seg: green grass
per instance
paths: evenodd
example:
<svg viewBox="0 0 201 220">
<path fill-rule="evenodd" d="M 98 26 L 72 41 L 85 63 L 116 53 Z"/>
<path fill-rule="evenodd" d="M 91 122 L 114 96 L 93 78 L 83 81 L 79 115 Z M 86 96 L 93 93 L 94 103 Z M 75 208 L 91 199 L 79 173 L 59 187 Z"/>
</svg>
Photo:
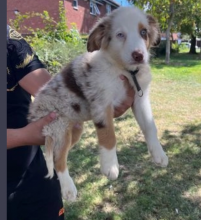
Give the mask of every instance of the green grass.
<svg viewBox="0 0 201 220">
<path fill-rule="evenodd" d="M 70 169 L 70 173 L 73 178 L 78 189 L 78 200 L 74 203 L 65 203 L 65 219 L 68 220 L 197 220 L 201 219 L 201 63 L 197 55 L 179 54 L 172 57 L 171 62 L 168 66 L 164 64 L 164 58 L 158 59 L 154 59 L 152 63 L 153 81 L 151 87 L 151 101 L 153 112 L 158 129 L 158 135 L 163 146 L 169 157 L 169 166 L 165 168 L 156 167 L 151 161 L 143 136 L 139 129 L 137 124 L 134 119 L 130 110 L 124 115 L 115 121 L 116 136 L 117 136 L 118 155 L 120 166 L 120 173 L 119 178 L 115 181 L 110 181 L 100 173 L 99 167 L 97 143 L 94 129 L 91 122 L 85 124 L 85 131 L 81 140 L 70 153 L 68 162 Z"/>
</svg>

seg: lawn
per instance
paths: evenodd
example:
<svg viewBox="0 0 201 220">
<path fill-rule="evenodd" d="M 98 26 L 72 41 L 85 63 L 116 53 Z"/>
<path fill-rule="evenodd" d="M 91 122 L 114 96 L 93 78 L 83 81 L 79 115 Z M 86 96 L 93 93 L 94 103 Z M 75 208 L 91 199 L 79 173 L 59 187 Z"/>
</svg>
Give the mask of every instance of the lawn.
<svg viewBox="0 0 201 220">
<path fill-rule="evenodd" d="M 85 124 L 85 131 L 80 142 L 70 153 L 68 161 L 71 175 L 75 181 L 79 194 L 76 203 L 65 203 L 65 219 L 68 220 L 197 220 L 201 219 L 201 60 L 198 60 L 198 55 L 179 54 L 172 57 L 170 65 L 166 66 L 163 62 L 164 58 L 152 60 L 152 65 L 153 79 L 151 87 L 151 102 L 156 124 L 158 128 L 158 135 L 163 146 L 169 157 L 169 166 L 165 168 L 156 167 L 151 161 L 144 139 L 130 110 L 124 115 L 115 121 L 115 126 L 117 139 L 118 155 L 120 166 L 120 174 L 118 179 L 114 181 L 110 181 L 100 173 L 99 167 L 97 143 L 94 129 L 91 122 Z"/>
</svg>

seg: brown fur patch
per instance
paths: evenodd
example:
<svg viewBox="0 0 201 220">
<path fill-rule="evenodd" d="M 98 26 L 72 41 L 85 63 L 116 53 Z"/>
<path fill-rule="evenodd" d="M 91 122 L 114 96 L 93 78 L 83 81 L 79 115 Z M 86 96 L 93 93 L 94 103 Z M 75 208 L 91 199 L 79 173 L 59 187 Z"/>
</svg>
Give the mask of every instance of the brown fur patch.
<svg viewBox="0 0 201 220">
<path fill-rule="evenodd" d="M 107 123 L 104 128 L 100 128 L 102 129 L 96 127 L 97 134 L 99 143 L 99 145 L 104 147 L 108 149 L 112 149 L 116 144 L 116 139 L 114 130 L 113 119 L 113 111 L 111 106 L 108 106 L 105 113 L 107 118 Z"/>
<path fill-rule="evenodd" d="M 74 103 L 70 105 L 72 106 L 71 107 L 78 113 L 80 112 L 80 105 L 75 103 L 74 105 Z"/>
<path fill-rule="evenodd" d="M 66 132 L 65 137 L 64 146 L 60 148 L 61 149 L 56 152 L 56 153 L 54 162 L 56 171 L 59 172 L 64 172 L 67 167 L 67 163 L 66 162 L 68 154 L 69 151 L 71 147 L 72 137 L 72 128 L 70 125 L 68 129 Z"/>
<path fill-rule="evenodd" d="M 110 38 L 111 21 L 111 17 L 109 16 L 102 18 L 94 27 L 91 32 L 88 38 L 87 44 L 87 48 L 88 52 L 92 52 L 101 48 L 107 48 L 108 45 L 111 39 Z"/>
<path fill-rule="evenodd" d="M 149 38 L 148 33 L 144 36 L 141 35 L 141 32 L 144 28 L 146 30 L 145 26 L 141 23 L 139 23 L 138 26 L 139 33 L 145 41 L 146 45 L 146 46 L 149 50 L 150 46 L 150 42 Z"/>
<path fill-rule="evenodd" d="M 151 25 L 157 27 L 158 25 L 156 19 L 151 15 L 147 15 L 147 17 L 149 25 Z"/>
<path fill-rule="evenodd" d="M 49 153 L 51 155 L 53 151 L 53 141 L 51 137 L 47 136 L 45 139 L 45 154 L 47 158 L 48 156 Z"/>
<path fill-rule="evenodd" d="M 90 72 L 92 68 L 92 66 L 88 63 L 86 63 L 86 68 L 88 72 Z"/>
<path fill-rule="evenodd" d="M 146 45 L 147 49 L 150 49 L 151 45 L 149 36 L 149 34 L 146 42 Z"/>
<path fill-rule="evenodd" d="M 86 87 L 90 87 L 90 83 L 88 82 L 86 82 Z"/>
<path fill-rule="evenodd" d="M 70 90 L 75 93 L 78 97 L 80 97 L 84 99 L 86 99 L 82 90 L 80 86 L 78 85 L 74 76 L 72 65 L 71 63 L 69 64 L 62 70 L 61 74 L 63 77 L 64 82 L 66 86 Z"/>
<path fill-rule="evenodd" d="M 44 89 L 40 91 L 41 94 L 48 95 L 49 92 L 47 92 L 49 91 Z"/>
<path fill-rule="evenodd" d="M 89 101 L 94 102 L 95 100 L 95 98 L 93 98 Z"/>
<path fill-rule="evenodd" d="M 150 30 L 148 34 L 149 36 L 150 41 L 150 45 L 157 46 L 160 42 L 161 41 L 160 30 L 159 25 L 157 21 L 153 16 L 149 15 L 147 15 L 147 19 L 150 27 Z"/>
<path fill-rule="evenodd" d="M 58 87 L 55 87 L 52 89 L 56 92 L 58 92 Z"/>
<path fill-rule="evenodd" d="M 74 125 L 72 127 L 72 138 L 71 147 L 73 147 L 79 140 L 83 131 L 83 123 L 78 123 L 80 124 Z"/>
</svg>

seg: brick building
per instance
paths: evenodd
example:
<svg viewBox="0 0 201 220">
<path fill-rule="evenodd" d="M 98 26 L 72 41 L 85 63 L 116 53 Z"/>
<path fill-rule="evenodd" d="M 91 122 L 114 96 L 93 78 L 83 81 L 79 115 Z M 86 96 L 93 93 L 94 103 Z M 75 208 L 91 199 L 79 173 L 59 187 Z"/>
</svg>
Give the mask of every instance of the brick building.
<svg viewBox="0 0 201 220">
<path fill-rule="evenodd" d="M 24 14 L 27 12 L 37 12 L 41 13 L 44 11 L 48 11 L 51 16 L 57 21 L 58 21 L 59 17 L 59 6 L 58 4 L 59 0 L 47 0 L 49 1 L 41 0 L 37 0 L 33 1 L 27 0 L 7 0 L 7 23 L 9 23 L 9 20 L 15 18 L 17 12 L 18 13 Z M 30 19 L 27 19 L 25 23 L 25 25 L 30 27 L 37 28 L 35 27 L 39 28 L 43 27 L 43 23 L 41 19 L 39 18 L 34 18 Z M 22 32 L 22 34 L 26 34 L 24 33 Z M 47 3 L 48 1 L 48 5 Z"/>
<path fill-rule="evenodd" d="M 103 16 L 113 10 L 120 6 L 112 0 L 62 0 L 65 9 L 66 17 L 67 24 L 70 29 L 71 27 L 71 23 L 76 23 L 77 28 L 80 33 L 84 34 L 89 32 L 89 31 L 97 20 L 99 18 Z M 7 23 L 10 19 L 14 19 L 17 13 L 25 14 L 27 12 L 37 12 L 41 13 L 44 11 L 48 11 L 50 16 L 53 17 L 57 22 L 59 18 L 59 0 L 37 0 L 33 1 L 25 0 L 7 0 Z M 30 26 L 36 28 L 42 28 L 43 26 L 42 20 L 39 18 L 31 18 L 26 21 L 26 26 Z M 27 33 L 22 33 L 25 34 Z"/>
</svg>

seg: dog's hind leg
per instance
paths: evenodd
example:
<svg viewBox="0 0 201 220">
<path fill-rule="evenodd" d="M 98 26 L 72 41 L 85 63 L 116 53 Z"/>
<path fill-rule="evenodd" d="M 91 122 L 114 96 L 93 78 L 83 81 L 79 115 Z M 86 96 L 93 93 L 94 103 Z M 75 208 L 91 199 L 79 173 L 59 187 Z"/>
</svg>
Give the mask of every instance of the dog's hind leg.
<svg viewBox="0 0 201 220">
<path fill-rule="evenodd" d="M 46 136 L 45 139 L 45 158 L 48 171 L 48 175 L 47 173 L 46 178 L 52 178 L 54 175 L 54 167 L 53 152 L 54 151 L 53 148 L 54 147 L 53 144 L 53 140 L 50 136 Z"/>
<path fill-rule="evenodd" d="M 69 151 L 71 147 L 72 141 L 72 126 L 69 126 L 65 132 L 64 135 L 63 140 L 63 146 L 62 146 L 58 149 L 55 150 L 55 154 L 54 161 L 56 171 L 60 182 L 62 195 L 63 198 L 68 201 L 75 201 L 77 194 L 77 190 L 71 177 L 70 177 L 67 165 L 67 159 Z"/>
<path fill-rule="evenodd" d="M 110 105 L 105 110 L 104 114 L 104 118 L 101 119 L 103 120 L 98 122 L 94 120 L 95 125 L 98 138 L 99 145 L 100 147 L 100 156 L 101 172 L 105 175 L 110 179 L 113 180 L 117 178 L 119 173 L 119 166 L 117 157 L 116 152 L 116 139 L 114 130 L 113 119 L 113 109 Z"/>
<path fill-rule="evenodd" d="M 72 126 L 72 138 L 71 147 L 73 147 L 79 140 L 82 134 L 83 130 L 83 122 L 79 122 L 81 123 L 77 123 Z"/>
</svg>

